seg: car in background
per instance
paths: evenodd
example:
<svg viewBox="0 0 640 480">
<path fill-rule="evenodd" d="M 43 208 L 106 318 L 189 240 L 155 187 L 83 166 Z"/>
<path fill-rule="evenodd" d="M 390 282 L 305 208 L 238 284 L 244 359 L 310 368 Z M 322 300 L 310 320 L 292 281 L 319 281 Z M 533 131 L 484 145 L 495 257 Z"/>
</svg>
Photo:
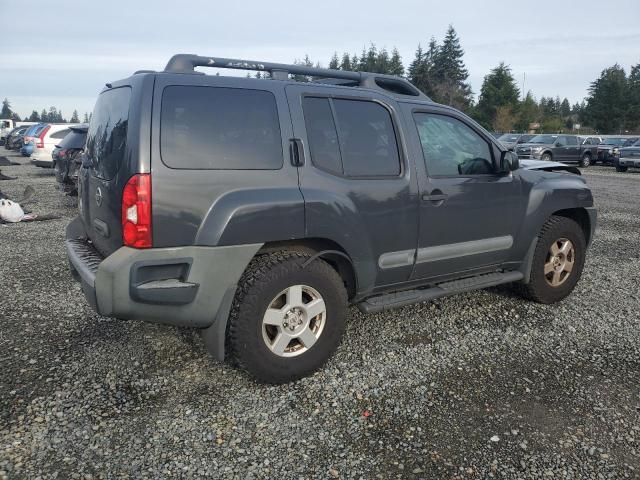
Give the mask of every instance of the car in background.
<svg viewBox="0 0 640 480">
<path fill-rule="evenodd" d="M 19 150 L 22 146 L 23 136 L 29 127 L 30 126 L 21 126 L 13 129 L 6 137 L 4 146 L 6 150 Z"/>
<path fill-rule="evenodd" d="M 29 157 L 33 152 L 35 144 L 34 137 L 38 135 L 46 126 L 48 124 L 42 123 L 32 125 L 32 126 L 28 128 L 23 136 L 23 143 L 20 149 L 20 153 L 24 156 Z"/>
<path fill-rule="evenodd" d="M 88 123 L 75 126 L 71 126 L 70 131 L 66 136 L 55 148 L 52 155 L 56 177 L 58 183 L 61 190 L 66 193 L 73 196 L 77 195 L 78 170 L 80 166 L 82 155 L 84 151 L 88 128 Z"/>
<path fill-rule="evenodd" d="M 53 163 L 52 153 L 55 146 L 57 144 L 70 132 L 70 126 L 66 124 L 48 124 L 39 133 L 37 137 L 34 137 L 35 147 L 31 157 L 31 163 L 38 167 L 49 168 L 53 168 L 54 164 Z"/>
<path fill-rule="evenodd" d="M 585 168 L 589 166 L 595 158 L 597 145 L 585 144 L 583 139 L 575 135 L 549 134 L 542 134 L 535 136 L 527 143 L 516 146 L 515 151 L 520 159 L 537 159 L 545 161 L 555 161 L 565 163 L 578 163 L 579 166 Z"/>
<path fill-rule="evenodd" d="M 617 172 L 626 172 L 630 168 L 640 168 L 640 140 L 638 140 L 631 145 L 623 147 L 619 149 L 619 158 L 614 159 L 614 165 Z"/>
<path fill-rule="evenodd" d="M 597 161 L 607 165 L 615 165 L 615 160 L 619 158 L 620 148 L 621 148 L 633 145 L 638 139 L 637 137 L 633 138 L 625 137 L 612 137 L 608 138 L 605 138 L 602 143 L 598 146 L 597 153 Z"/>
<path fill-rule="evenodd" d="M 502 135 L 498 137 L 498 140 L 509 150 L 513 151 L 516 145 L 526 143 L 530 140 L 536 135 L 532 134 L 512 134 L 508 133 Z"/>
</svg>

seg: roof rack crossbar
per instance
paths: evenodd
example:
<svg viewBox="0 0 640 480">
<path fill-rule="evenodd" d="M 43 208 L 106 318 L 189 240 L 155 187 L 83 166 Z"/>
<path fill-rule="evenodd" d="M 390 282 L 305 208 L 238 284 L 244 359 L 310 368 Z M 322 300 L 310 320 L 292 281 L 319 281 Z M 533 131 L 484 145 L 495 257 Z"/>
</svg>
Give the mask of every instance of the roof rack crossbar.
<svg viewBox="0 0 640 480">
<path fill-rule="evenodd" d="M 356 82 L 362 87 L 378 88 L 376 79 L 401 85 L 408 95 L 427 97 L 407 80 L 401 77 L 364 72 L 358 72 L 311 67 L 303 65 L 285 64 L 247 60 L 215 57 L 207 57 L 190 54 L 176 54 L 170 59 L 165 68 L 165 72 L 180 73 L 193 73 L 196 67 L 207 67 L 259 71 L 265 71 L 270 73 L 272 78 L 281 80 L 288 79 L 289 74 L 335 79 L 341 79 Z"/>
</svg>

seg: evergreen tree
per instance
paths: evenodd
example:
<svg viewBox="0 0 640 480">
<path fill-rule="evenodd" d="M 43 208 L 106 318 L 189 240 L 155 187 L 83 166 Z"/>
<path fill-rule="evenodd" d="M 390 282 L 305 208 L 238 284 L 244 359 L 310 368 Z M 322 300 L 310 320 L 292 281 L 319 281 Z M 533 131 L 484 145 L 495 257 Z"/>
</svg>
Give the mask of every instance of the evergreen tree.
<svg viewBox="0 0 640 480">
<path fill-rule="evenodd" d="M 570 116 L 571 114 L 571 107 L 569 102 L 567 98 L 564 98 L 560 105 L 560 112 L 562 117 L 565 118 Z"/>
<path fill-rule="evenodd" d="M 2 107 L 0 111 L 0 118 L 6 119 L 10 119 L 13 115 L 13 111 L 11 109 L 11 105 L 8 99 L 4 98 L 2 102 Z"/>
<path fill-rule="evenodd" d="M 40 115 L 40 118 L 41 122 L 48 122 L 49 120 L 47 112 L 45 109 L 43 109 Z"/>
<path fill-rule="evenodd" d="M 35 110 L 33 110 L 31 114 L 26 121 L 34 122 L 38 122 L 40 121 L 40 117 L 37 111 Z"/>
<path fill-rule="evenodd" d="M 436 101 L 450 105 L 460 109 L 466 109 L 470 106 L 472 99 L 472 92 L 470 86 L 466 81 L 469 75 L 467 70 L 463 61 L 464 51 L 461 46 L 456 32 L 451 24 L 448 29 L 442 44 L 439 48 L 434 60 L 434 75 L 436 83 L 435 94 Z"/>
<path fill-rule="evenodd" d="M 640 63 L 632 67 L 628 79 L 628 111 L 626 117 L 626 129 L 633 131 L 640 132 Z"/>
<path fill-rule="evenodd" d="M 339 69 L 340 63 L 337 52 L 334 52 L 334 54 L 331 59 L 329 63 L 329 68 L 332 69 Z"/>
<path fill-rule="evenodd" d="M 409 68 L 409 80 L 419 89 L 428 96 L 435 100 L 436 90 L 436 82 L 434 68 L 435 59 L 439 51 L 439 47 L 435 39 L 432 37 L 429 43 L 429 48 L 425 53 L 419 44 L 414 59 Z"/>
<path fill-rule="evenodd" d="M 392 51 L 391 57 L 390 59 L 387 73 L 392 75 L 403 76 L 404 74 L 404 68 L 401 57 L 398 50 L 394 47 Z"/>
<path fill-rule="evenodd" d="M 510 123 L 512 126 L 516 123 L 515 112 L 518 106 L 518 102 L 520 94 L 514 77 L 509 66 L 502 61 L 498 66 L 491 70 L 489 74 L 484 78 L 476 111 L 477 120 L 487 128 L 491 128 L 501 131 L 506 131 L 502 128 L 507 123 L 505 116 L 509 115 L 512 117 Z M 498 112 L 500 112 L 500 129 L 496 123 Z"/>
<path fill-rule="evenodd" d="M 348 71 L 352 70 L 351 58 L 347 52 L 345 52 L 342 57 L 341 64 L 340 62 L 339 68 L 342 70 Z"/>
<path fill-rule="evenodd" d="M 539 112 L 538 105 L 530 90 L 526 95 L 524 99 L 520 104 L 518 110 L 518 118 L 515 127 L 518 131 L 523 132 L 528 131 L 530 124 L 537 122 L 539 118 Z"/>
<path fill-rule="evenodd" d="M 89 123 L 89 116 L 87 112 L 85 112 L 84 115 L 83 119 L 83 123 Z"/>
<path fill-rule="evenodd" d="M 628 97 L 628 88 L 626 74 L 623 68 L 617 64 L 602 71 L 600 77 L 591 84 L 587 101 L 586 113 L 591 125 L 599 132 L 606 134 L 611 134 L 622 133 L 625 125 L 629 106 Z"/>
<path fill-rule="evenodd" d="M 374 68 L 373 72 L 387 74 L 389 71 L 390 57 L 385 47 L 377 55 L 375 61 Z"/>
<path fill-rule="evenodd" d="M 77 110 L 74 110 L 72 115 L 69 121 L 71 122 L 69 123 L 80 123 Z"/>
</svg>

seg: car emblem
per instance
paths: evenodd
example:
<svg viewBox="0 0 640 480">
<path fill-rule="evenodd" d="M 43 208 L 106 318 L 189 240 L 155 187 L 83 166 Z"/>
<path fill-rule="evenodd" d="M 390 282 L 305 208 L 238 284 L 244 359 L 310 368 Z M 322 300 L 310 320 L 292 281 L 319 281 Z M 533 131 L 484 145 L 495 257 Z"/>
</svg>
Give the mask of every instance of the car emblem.
<svg viewBox="0 0 640 480">
<path fill-rule="evenodd" d="M 99 186 L 96 191 L 95 196 L 96 204 L 99 206 L 101 206 L 103 198 L 102 196 L 102 192 Z"/>
</svg>

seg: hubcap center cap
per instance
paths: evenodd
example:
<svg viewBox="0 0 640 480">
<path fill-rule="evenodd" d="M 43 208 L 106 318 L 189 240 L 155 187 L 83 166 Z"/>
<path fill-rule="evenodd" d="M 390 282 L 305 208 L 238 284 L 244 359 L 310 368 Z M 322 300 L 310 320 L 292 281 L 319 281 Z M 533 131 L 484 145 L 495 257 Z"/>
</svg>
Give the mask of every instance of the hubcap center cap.
<svg viewBox="0 0 640 480">
<path fill-rule="evenodd" d="M 286 311 L 283 323 L 283 328 L 290 333 L 296 333 L 302 330 L 305 322 L 304 316 L 304 312 L 299 308 L 296 307 Z"/>
</svg>

